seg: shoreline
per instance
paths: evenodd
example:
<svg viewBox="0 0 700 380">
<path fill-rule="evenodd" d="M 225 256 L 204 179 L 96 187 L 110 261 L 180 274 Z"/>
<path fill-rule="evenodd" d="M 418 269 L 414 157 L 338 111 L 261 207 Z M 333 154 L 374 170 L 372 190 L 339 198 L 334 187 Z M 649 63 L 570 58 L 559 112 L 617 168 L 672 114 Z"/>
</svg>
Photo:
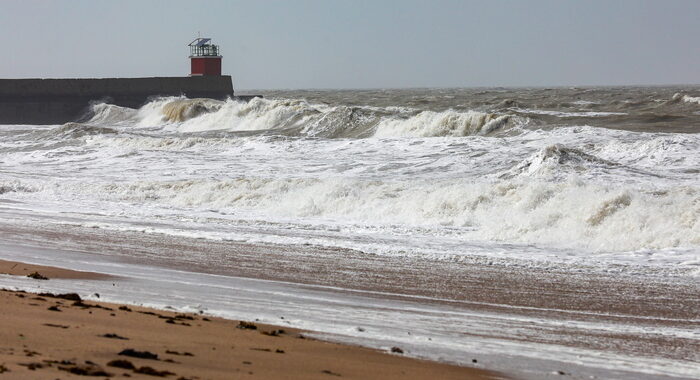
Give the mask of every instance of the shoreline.
<svg viewBox="0 0 700 380">
<path fill-rule="evenodd" d="M 183 312 L 202 312 L 231 320 L 245 320 L 297 328 L 325 341 L 367 347 L 385 352 L 398 345 L 407 356 L 458 365 L 475 366 L 524 380 L 539 379 L 562 372 L 570 376 L 629 379 L 691 379 L 700 371 L 696 364 L 698 342 L 692 333 L 698 325 L 697 284 L 680 278 L 663 279 L 657 276 L 596 273 L 489 265 L 395 260 L 390 258 L 309 246 L 236 243 L 68 226 L 38 228 L 0 225 L 5 237 L 0 242 L 0 258 L 103 273 L 115 276 L 113 281 L 73 280 L 38 281 L 20 277 L 2 276 L 0 285 L 35 291 L 72 292 L 78 290 L 89 299 L 94 292 L 101 293 L 99 300 Z M 202 252 L 206 252 L 206 262 L 217 264 L 206 267 L 200 261 Z"/>
<path fill-rule="evenodd" d="M 3 305 L 0 315 L 0 372 L 4 378 L 24 378 L 30 375 L 49 374 L 66 378 L 81 377 L 81 373 L 113 377 L 150 378 L 159 373 L 164 377 L 191 379 L 205 378 L 225 379 L 236 373 L 247 378 L 272 379 L 283 377 L 291 379 L 366 378 L 396 379 L 409 377 L 419 379 L 495 379 L 503 376 L 485 370 L 405 357 L 398 346 L 392 353 L 358 346 L 328 342 L 308 337 L 309 332 L 284 326 L 231 320 L 195 313 L 185 313 L 121 304 L 82 300 L 76 295 L 37 293 L 5 289 L 0 289 L 0 299 Z M 29 270 L 43 270 L 44 276 L 52 273 L 63 279 L 107 279 L 100 274 L 1 260 L 0 273 L 9 265 Z M 118 354 L 129 348 L 139 352 L 148 352 L 157 355 L 157 360 Z"/>
</svg>

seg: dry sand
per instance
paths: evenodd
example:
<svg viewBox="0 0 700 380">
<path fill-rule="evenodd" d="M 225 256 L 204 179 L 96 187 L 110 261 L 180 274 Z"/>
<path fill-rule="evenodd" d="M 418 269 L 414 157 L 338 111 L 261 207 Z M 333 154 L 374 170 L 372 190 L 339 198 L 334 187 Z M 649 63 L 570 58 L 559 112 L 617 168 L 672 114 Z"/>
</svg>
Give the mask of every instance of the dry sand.
<svg viewBox="0 0 700 380">
<path fill-rule="evenodd" d="M 236 379 L 240 378 L 281 379 L 490 379 L 499 377 L 487 371 L 407 358 L 398 353 L 391 354 L 375 350 L 314 340 L 304 336 L 303 331 L 260 324 L 253 324 L 191 314 L 183 314 L 143 308 L 62 298 L 55 295 L 26 293 L 2 290 L 0 297 L 0 379 L 64 379 L 88 376 L 150 379 L 160 376 L 173 379 Z M 23 275 L 36 271 L 47 277 L 95 279 L 98 274 L 1 261 L 0 273 Z M 135 351 L 131 355 L 119 354 L 129 349 Z M 150 354 L 158 355 L 153 358 L 138 358 Z"/>
</svg>

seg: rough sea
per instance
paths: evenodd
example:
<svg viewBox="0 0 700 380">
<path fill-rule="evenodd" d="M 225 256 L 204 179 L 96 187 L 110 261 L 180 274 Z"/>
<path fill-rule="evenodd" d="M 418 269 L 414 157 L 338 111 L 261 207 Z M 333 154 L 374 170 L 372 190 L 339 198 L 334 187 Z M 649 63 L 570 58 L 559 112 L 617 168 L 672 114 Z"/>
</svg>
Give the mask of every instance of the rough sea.
<svg viewBox="0 0 700 380">
<path fill-rule="evenodd" d="M 188 311 L 308 329 L 326 338 L 383 349 L 399 345 L 406 355 L 497 370 L 525 379 L 541 379 L 564 372 L 576 378 L 693 379 L 700 374 L 700 87 L 526 88 L 266 91 L 249 102 L 157 97 L 136 110 L 101 102 L 92 103 L 81 120 L 60 125 L 0 125 L 0 258 L 118 275 L 114 281 L 34 280 L 0 275 L 0 286 L 37 291 L 76 291 L 88 299 L 98 292 L 103 300 Z"/>
<path fill-rule="evenodd" d="M 0 192 L 4 207 L 61 215 L 67 222 L 104 229 L 132 230 L 231 241 L 309 244 L 355 249 L 372 255 L 417 256 L 453 261 L 477 257 L 533 263 L 540 261 L 573 263 L 586 266 L 634 266 L 646 270 L 682 274 L 700 275 L 700 130 L 700 88 L 631 87 L 627 88 L 443 89 L 342 91 L 269 91 L 248 103 L 180 98 L 157 98 L 137 110 L 103 103 L 94 104 L 84 121 L 50 126 L 20 125 L 0 127 Z"/>
</svg>

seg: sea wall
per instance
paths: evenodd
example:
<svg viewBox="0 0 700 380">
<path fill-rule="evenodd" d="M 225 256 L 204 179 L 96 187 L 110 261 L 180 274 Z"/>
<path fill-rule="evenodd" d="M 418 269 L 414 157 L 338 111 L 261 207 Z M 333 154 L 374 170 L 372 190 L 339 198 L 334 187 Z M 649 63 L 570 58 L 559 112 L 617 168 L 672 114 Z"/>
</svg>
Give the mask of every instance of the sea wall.
<svg viewBox="0 0 700 380">
<path fill-rule="evenodd" d="M 223 99 L 234 96 L 232 81 L 230 76 L 197 76 L 191 77 L 112 78 L 94 79 L 0 79 L 0 124 L 58 124 L 78 120 L 86 116 L 91 102 L 104 101 L 121 106 L 138 108 L 152 98 L 159 96 L 177 96 L 184 95 L 190 98 L 204 98 Z"/>
</svg>

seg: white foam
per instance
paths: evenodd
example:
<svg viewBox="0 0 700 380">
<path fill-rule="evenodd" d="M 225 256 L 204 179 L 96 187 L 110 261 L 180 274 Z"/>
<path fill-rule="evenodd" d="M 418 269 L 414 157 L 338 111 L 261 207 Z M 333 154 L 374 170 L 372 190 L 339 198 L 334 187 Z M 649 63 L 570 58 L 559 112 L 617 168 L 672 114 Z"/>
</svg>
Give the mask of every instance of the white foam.
<svg viewBox="0 0 700 380">
<path fill-rule="evenodd" d="M 291 128 L 299 125 L 304 122 L 306 112 L 315 112 L 313 107 L 302 101 L 288 101 L 270 100 L 259 98 L 255 98 L 248 102 L 228 101 L 218 111 L 188 120 L 179 127 L 180 132 L 194 132 L 225 129 L 231 131 L 254 131 L 258 130 Z"/>
<path fill-rule="evenodd" d="M 44 189 L 51 198 L 62 198 L 62 194 L 83 194 L 87 199 L 98 195 L 102 201 L 131 204 L 160 209 L 204 211 L 211 210 L 245 219 L 294 220 L 310 223 L 327 221 L 336 224 L 371 226 L 390 232 L 395 225 L 426 228 L 429 233 L 439 236 L 451 228 L 450 237 L 470 241 L 515 242 L 584 250 L 581 252 L 608 252 L 691 247 L 700 247 L 700 191 L 696 188 L 663 189 L 596 185 L 574 180 L 553 183 L 530 176 L 520 179 L 475 183 L 472 179 L 428 181 L 370 181 L 354 179 L 331 179 L 291 178 L 287 179 L 241 178 L 230 180 L 192 180 L 168 182 L 137 182 L 105 185 L 85 184 L 74 186 L 55 184 Z"/>
<path fill-rule="evenodd" d="M 422 137 L 445 136 L 459 137 L 473 135 L 484 135 L 503 127 L 509 119 L 510 115 L 500 115 L 473 111 L 459 112 L 449 110 L 442 112 L 425 111 L 407 119 L 382 119 L 376 128 L 375 137 Z"/>
<path fill-rule="evenodd" d="M 120 124 L 132 122 L 136 119 L 137 111 L 133 109 L 104 103 L 99 103 L 91 105 L 91 110 L 93 114 L 92 118 L 87 122 L 90 124 Z"/>
<path fill-rule="evenodd" d="M 573 104 L 586 106 L 589 105 L 601 104 L 601 103 L 596 101 L 582 100 L 578 100 L 571 103 Z"/>
<path fill-rule="evenodd" d="M 687 103 L 691 103 L 700 104 L 700 97 L 695 97 L 679 93 L 677 93 L 673 95 L 672 100 L 676 101 L 680 100 Z"/>
<path fill-rule="evenodd" d="M 300 100 L 255 98 L 248 102 L 229 100 L 225 102 L 205 99 L 188 99 L 180 97 L 167 97 L 150 102 L 137 111 L 111 105 L 101 104 L 93 106 L 94 118 L 89 122 L 115 124 L 133 123 L 140 127 L 165 127 L 182 132 L 229 131 L 298 130 L 304 136 L 334 137 L 341 136 L 364 137 L 374 135 L 378 137 L 416 137 L 485 135 L 505 127 L 514 116 L 472 111 L 459 112 L 450 110 L 442 112 L 425 111 L 421 112 L 407 107 L 356 107 L 316 105 Z"/>
</svg>

